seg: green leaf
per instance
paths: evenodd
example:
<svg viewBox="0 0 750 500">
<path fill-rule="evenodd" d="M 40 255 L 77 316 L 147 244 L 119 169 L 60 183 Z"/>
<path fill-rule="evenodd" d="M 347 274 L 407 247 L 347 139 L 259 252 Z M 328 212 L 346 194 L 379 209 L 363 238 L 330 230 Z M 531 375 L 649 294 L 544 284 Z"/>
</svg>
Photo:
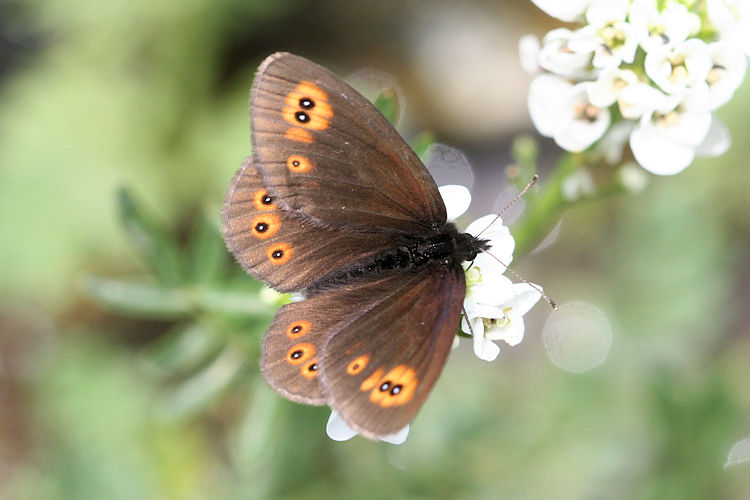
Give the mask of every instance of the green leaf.
<svg viewBox="0 0 750 500">
<path fill-rule="evenodd" d="M 118 190 L 118 200 L 120 215 L 125 229 L 129 236 L 136 251 L 142 255 L 160 283 L 167 285 L 174 285 L 183 282 L 182 258 L 172 236 L 151 217 L 136 201 L 127 188 L 123 187 Z"/>
<path fill-rule="evenodd" d="M 183 317 L 190 313 L 192 309 L 192 302 L 189 294 L 184 289 L 165 287 L 164 285 L 142 281 L 132 281 L 116 280 L 92 276 L 87 276 L 81 282 L 82 291 L 89 297 L 101 305 L 111 310 L 135 317 L 153 319 L 175 319 Z"/>
<path fill-rule="evenodd" d="M 241 351 L 227 346 L 214 360 L 198 373 L 185 381 L 170 395 L 164 398 L 162 410 L 166 416 L 173 418 L 195 413 L 209 404 L 228 387 L 233 380 L 240 374 L 245 363 L 245 356 Z"/>
<path fill-rule="evenodd" d="M 196 219 L 190 246 L 190 272 L 192 281 L 198 283 L 214 283 L 222 276 L 222 272 L 227 261 L 227 251 L 222 236 L 217 230 L 218 213 L 211 213 L 207 207 Z"/>
<path fill-rule="evenodd" d="M 429 131 L 421 131 L 417 136 L 412 139 L 411 144 L 412 148 L 421 159 L 425 161 L 424 155 L 425 156 L 429 148 L 435 141 L 435 137 L 433 133 Z"/>
<path fill-rule="evenodd" d="M 388 120 L 394 127 L 398 125 L 397 122 L 400 116 L 401 108 L 399 101 L 397 92 L 393 89 L 387 89 L 380 93 L 375 100 L 374 104 L 378 109 Z"/>
<path fill-rule="evenodd" d="M 220 333 L 207 324 L 196 322 L 185 325 L 181 324 L 166 334 L 156 342 L 148 347 L 145 353 L 145 358 L 158 369 L 167 372 L 171 375 L 176 372 L 186 372 L 193 369 L 211 356 L 216 354 L 221 345 Z"/>
</svg>

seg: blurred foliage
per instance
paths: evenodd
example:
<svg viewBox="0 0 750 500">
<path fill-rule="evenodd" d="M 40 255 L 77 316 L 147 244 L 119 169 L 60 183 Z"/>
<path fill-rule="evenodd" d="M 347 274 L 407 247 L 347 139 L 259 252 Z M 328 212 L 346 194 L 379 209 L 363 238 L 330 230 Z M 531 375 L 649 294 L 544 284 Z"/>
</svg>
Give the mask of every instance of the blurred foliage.
<svg viewBox="0 0 750 500">
<path fill-rule="evenodd" d="M 229 258 L 222 242 L 218 211 L 228 181 L 248 152 L 247 95 L 255 66 L 270 51 L 309 46 L 310 57 L 329 35 L 311 9 L 342 16 L 330 25 L 349 36 L 372 21 L 359 3 L 250 0 L 179 2 L 26 1 L 0 3 L 0 27 L 6 47 L 16 47 L 0 76 L 0 450 L 0 499 L 175 498 L 747 498 L 750 494 L 748 464 L 722 468 L 731 445 L 750 434 L 750 258 L 750 170 L 745 167 L 750 145 L 744 138 L 744 117 L 750 106 L 750 88 L 746 85 L 723 115 L 736 141 L 725 157 L 697 162 L 678 177 L 654 179 L 642 194 L 592 199 L 570 206 L 558 195 L 566 163 L 549 172 L 549 142 L 516 141 L 511 182 L 522 186 L 538 168 L 542 176 L 539 189 L 529 195 L 526 214 L 512 229 L 525 256 L 518 269 L 541 284 L 560 302 L 586 299 L 607 311 L 616 337 L 608 360 L 595 370 L 577 376 L 557 369 L 546 359 L 539 334 L 546 311 L 541 305 L 529 316 L 526 340 L 491 364 L 475 360 L 467 342 L 453 353 L 440 382 L 416 420 L 406 444 L 396 447 L 359 438 L 339 444 L 325 437 L 327 409 L 295 405 L 274 394 L 260 377 L 257 364 L 261 336 L 283 298 L 248 278 Z M 562 215 L 566 209 L 555 243 L 536 253 L 530 251 Z M 385 94 L 377 103 L 394 120 L 404 106 Z M 435 137 L 425 132 L 412 137 L 413 146 L 422 154 Z M 499 159 L 483 178 L 496 182 Z M 391 25 L 366 28 L 390 34 Z M 266 46 L 286 36 L 289 45 Z"/>
</svg>

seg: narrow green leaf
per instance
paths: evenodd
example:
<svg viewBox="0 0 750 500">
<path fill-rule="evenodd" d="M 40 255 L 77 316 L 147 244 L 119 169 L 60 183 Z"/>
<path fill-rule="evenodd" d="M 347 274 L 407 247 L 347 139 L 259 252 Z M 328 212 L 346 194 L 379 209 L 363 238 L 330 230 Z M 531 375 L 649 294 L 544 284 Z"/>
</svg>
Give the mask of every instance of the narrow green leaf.
<svg viewBox="0 0 750 500">
<path fill-rule="evenodd" d="M 167 417 L 179 417 L 195 413 L 209 404 L 240 374 L 245 362 L 245 357 L 243 353 L 236 349 L 228 347 L 223 352 L 201 371 L 185 381 L 170 395 L 164 399 L 162 410 Z"/>
<path fill-rule="evenodd" d="M 210 325 L 196 322 L 185 325 L 181 324 L 166 334 L 156 342 L 148 347 L 144 355 L 147 361 L 157 368 L 171 375 L 175 373 L 184 373 L 193 369 L 209 357 L 216 354 L 221 344 L 220 334 Z"/>
<path fill-rule="evenodd" d="M 186 316 L 192 309 L 190 294 L 181 289 L 165 287 L 164 285 L 142 281 L 127 281 L 88 276 L 81 281 L 82 292 L 101 305 L 111 310 L 124 314 L 140 318 L 155 319 L 176 319 Z"/>
<path fill-rule="evenodd" d="M 190 272 L 193 283 L 215 283 L 222 276 L 222 272 L 227 261 L 227 251 L 221 234 L 216 231 L 216 226 L 213 219 L 218 219 L 218 214 L 210 212 L 205 208 L 196 219 L 190 244 Z"/>
<path fill-rule="evenodd" d="M 162 227 L 140 206 L 127 188 L 123 187 L 118 192 L 118 202 L 121 219 L 135 249 L 145 260 L 160 283 L 167 285 L 174 285 L 183 282 L 182 260 L 177 246 L 172 236 Z"/>
</svg>

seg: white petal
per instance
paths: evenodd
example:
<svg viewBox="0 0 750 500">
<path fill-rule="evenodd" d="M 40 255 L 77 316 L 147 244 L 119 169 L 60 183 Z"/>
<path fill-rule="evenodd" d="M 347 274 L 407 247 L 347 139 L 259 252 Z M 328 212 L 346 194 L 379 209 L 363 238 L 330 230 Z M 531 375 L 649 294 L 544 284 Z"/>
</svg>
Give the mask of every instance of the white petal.
<svg viewBox="0 0 750 500">
<path fill-rule="evenodd" d="M 652 122 L 655 126 L 655 130 L 666 139 L 689 146 L 695 147 L 703 142 L 711 126 L 711 114 L 707 112 L 694 113 L 690 112 L 681 112 L 679 107 L 666 118 Z"/>
<path fill-rule="evenodd" d="M 453 184 L 455 185 L 447 185 L 438 187 L 446 207 L 447 217 L 449 223 L 464 214 L 471 204 L 471 193 L 465 186 Z"/>
<path fill-rule="evenodd" d="M 507 315 L 509 322 L 506 326 L 488 328 L 485 334 L 485 338 L 492 340 L 501 340 L 505 342 L 510 346 L 516 346 L 523 340 L 525 327 L 522 315 L 513 310 L 510 310 Z"/>
<path fill-rule="evenodd" d="M 518 46 L 519 54 L 519 59 L 522 67 L 527 73 L 536 74 L 541 71 L 539 60 L 539 55 L 541 46 L 539 40 L 536 36 L 529 34 L 522 36 L 519 40 Z"/>
<path fill-rule="evenodd" d="M 568 0 L 564 1 L 556 0 L 531 0 L 534 4 L 549 15 L 566 22 L 572 22 L 580 19 L 587 7 L 591 2 L 591 0 Z"/>
<path fill-rule="evenodd" d="M 595 0 L 589 7 L 586 12 L 586 18 L 589 24 L 598 27 L 614 21 L 624 21 L 628 12 L 629 0 Z M 566 3 L 564 1 L 560 3 Z"/>
<path fill-rule="evenodd" d="M 409 423 L 404 428 L 397 432 L 393 434 L 386 436 L 380 438 L 380 440 L 386 442 L 390 444 L 399 445 L 405 442 L 408 436 L 409 430 Z"/>
<path fill-rule="evenodd" d="M 688 166 L 694 159 L 694 147 L 688 146 L 668 140 L 657 133 L 653 127 L 640 125 L 632 131 L 630 138 L 630 147 L 636 160 L 643 168 L 657 175 L 673 175 L 678 173 Z"/>
<path fill-rule="evenodd" d="M 588 98 L 593 105 L 600 107 L 607 107 L 615 103 L 619 94 L 623 88 L 637 81 L 637 76 L 632 70 L 623 70 L 617 67 L 604 69 L 600 74 L 595 82 L 587 87 Z"/>
<path fill-rule="evenodd" d="M 326 433 L 332 440 L 339 441 L 346 441 L 359 434 L 357 432 L 351 429 L 335 410 L 332 411 L 326 426 Z"/>
<path fill-rule="evenodd" d="M 729 131 L 720 119 L 714 115 L 712 118 L 711 126 L 704 140 L 696 149 L 696 155 L 706 157 L 713 157 L 718 156 L 726 152 L 731 145 L 731 136 Z"/>
<path fill-rule="evenodd" d="M 487 317 L 499 317 L 497 316 L 492 316 L 490 312 L 481 309 L 483 306 L 496 307 L 506 303 L 514 297 L 513 284 L 507 277 L 502 274 L 505 269 L 505 267 L 493 260 L 483 260 L 473 266 L 472 270 L 478 269 L 482 276 L 480 281 L 469 283 L 469 287 L 467 291 L 465 307 L 470 317 L 480 316 Z"/>
<path fill-rule="evenodd" d="M 535 77 L 532 81 L 529 88 L 528 105 L 531 119 L 537 129 L 543 136 L 552 137 L 558 125 L 563 112 L 564 99 L 572 85 L 561 77 L 546 74 L 542 74 Z"/>
<path fill-rule="evenodd" d="M 514 299 L 507 304 L 524 316 L 540 299 L 542 294 L 538 291 L 542 288 L 536 284 L 520 283 L 513 284 Z"/>
<path fill-rule="evenodd" d="M 610 165 L 617 165 L 622 159 L 623 150 L 634 127 L 634 123 L 629 120 L 624 120 L 613 125 L 596 146 L 596 150 L 602 154 Z"/>
<path fill-rule="evenodd" d="M 478 335 L 476 331 L 473 341 L 474 352 L 477 357 L 485 361 L 494 361 L 498 356 L 500 352 L 500 348 L 495 344 L 489 340 L 483 335 Z"/>
<path fill-rule="evenodd" d="M 643 115 L 652 111 L 666 112 L 672 110 L 678 105 L 680 98 L 676 96 L 668 96 L 659 90 L 643 82 L 637 82 L 627 86 L 622 90 L 619 96 L 618 101 L 620 111 L 623 116 L 628 119 L 638 119 Z"/>
</svg>

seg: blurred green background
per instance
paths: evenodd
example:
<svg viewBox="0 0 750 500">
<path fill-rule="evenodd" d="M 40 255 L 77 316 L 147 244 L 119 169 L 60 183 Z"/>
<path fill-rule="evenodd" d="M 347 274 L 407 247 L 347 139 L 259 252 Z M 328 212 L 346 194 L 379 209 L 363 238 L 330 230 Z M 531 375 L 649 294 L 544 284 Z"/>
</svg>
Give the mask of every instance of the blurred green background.
<svg viewBox="0 0 750 500">
<path fill-rule="evenodd" d="M 555 243 L 516 262 L 517 269 L 549 291 L 559 303 L 584 300 L 604 310 L 613 330 L 613 345 L 604 364 L 579 375 L 555 367 L 545 352 L 541 332 L 550 310 L 542 303 L 528 314 L 526 340 L 491 364 L 477 360 L 466 340 L 451 356 L 440 382 L 414 422 L 408 441 L 400 447 L 357 438 L 340 444 L 326 438 L 327 409 L 293 405 L 271 391 L 260 378 L 257 363 L 260 339 L 279 301 L 232 265 L 217 229 L 219 207 L 229 180 L 250 150 L 247 103 L 253 72 L 264 56 L 281 49 L 309 57 L 343 76 L 366 67 L 388 71 L 402 87 L 407 104 L 403 129 L 409 138 L 426 129 L 467 154 L 481 180 L 472 215 L 485 214 L 501 191 L 512 138 L 531 129 L 524 105 L 529 77 L 521 72 L 516 53 L 517 37 L 528 32 L 540 35 L 557 25 L 528 2 L 365 2 L 360 0 L 88 1 L 1 0 L 0 5 L 0 499 L 385 498 L 750 498 L 750 463 L 723 468 L 730 447 L 750 434 L 750 143 L 745 122 L 750 105 L 750 85 L 746 84 L 722 112 L 735 141 L 723 158 L 699 161 L 676 177 L 654 178 L 642 193 L 582 205 L 565 213 Z M 542 182 L 557 153 L 555 146 L 543 140 Z"/>
</svg>

